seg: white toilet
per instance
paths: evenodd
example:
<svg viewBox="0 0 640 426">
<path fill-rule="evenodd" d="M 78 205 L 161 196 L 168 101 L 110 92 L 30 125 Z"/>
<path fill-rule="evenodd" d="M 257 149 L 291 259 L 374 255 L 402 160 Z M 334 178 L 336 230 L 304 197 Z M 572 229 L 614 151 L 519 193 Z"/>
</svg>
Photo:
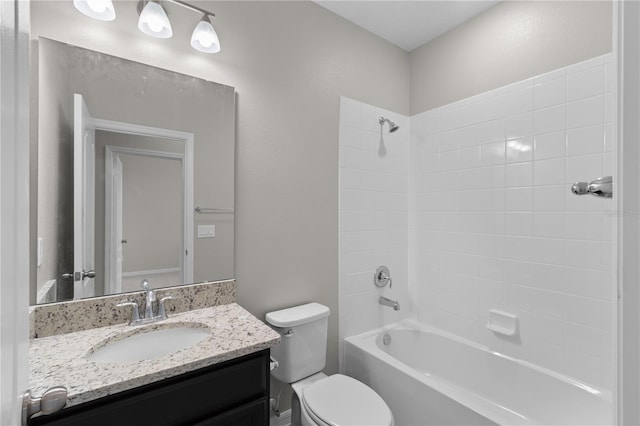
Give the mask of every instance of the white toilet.
<svg viewBox="0 0 640 426">
<path fill-rule="evenodd" d="M 328 376 L 321 372 L 325 366 L 328 316 L 330 312 L 328 307 L 317 303 L 311 303 L 268 313 L 265 320 L 282 335 L 282 342 L 271 349 L 271 355 L 280 365 L 271 371 L 272 377 L 280 382 L 291 384 L 294 391 L 292 398 L 292 426 L 393 426 L 393 416 L 388 406 L 376 392 L 364 384 L 350 377 L 339 374 Z"/>
</svg>

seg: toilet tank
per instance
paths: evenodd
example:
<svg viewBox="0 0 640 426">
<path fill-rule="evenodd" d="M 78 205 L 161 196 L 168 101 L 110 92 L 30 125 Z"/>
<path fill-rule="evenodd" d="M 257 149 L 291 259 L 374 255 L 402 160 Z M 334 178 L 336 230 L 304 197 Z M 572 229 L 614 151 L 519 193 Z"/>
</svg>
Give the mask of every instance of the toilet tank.
<svg viewBox="0 0 640 426">
<path fill-rule="evenodd" d="M 327 330 L 328 319 L 330 312 L 328 307 L 318 303 L 310 303 L 268 313 L 265 319 L 273 328 L 281 334 L 281 343 L 271 348 L 271 356 L 278 361 L 279 366 L 270 372 L 276 380 L 285 383 L 292 383 L 319 372 L 325 367 L 326 360 Z"/>
</svg>

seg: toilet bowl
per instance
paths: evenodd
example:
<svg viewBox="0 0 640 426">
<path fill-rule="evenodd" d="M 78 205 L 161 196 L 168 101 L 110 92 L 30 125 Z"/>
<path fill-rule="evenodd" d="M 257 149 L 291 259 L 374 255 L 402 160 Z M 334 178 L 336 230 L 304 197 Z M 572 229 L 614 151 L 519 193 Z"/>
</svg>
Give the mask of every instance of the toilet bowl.
<svg viewBox="0 0 640 426">
<path fill-rule="evenodd" d="M 291 384 L 293 389 L 292 402 L 292 426 L 393 426 L 393 415 L 385 402 L 373 389 L 353 378 L 340 374 L 328 376 L 321 372 L 326 362 L 326 345 L 329 308 L 316 302 L 307 304 L 268 313 L 265 320 L 282 336 L 281 343 L 271 349 L 272 357 L 278 361 L 278 367 L 271 371 L 273 378 L 278 381 Z"/>
<path fill-rule="evenodd" d="M 318 373 L 304 383 L 297 382 L 292 385 L 295 394 L 300 401 L 301 426 L 313 426 L 317 425 L 324 426 L 346 425 L 355 426 L 393 426 L 393 417 L 390 410 L 382 398 L 369 387 L 353 378 L 340 374 L 328 376 L 322 373 Z"/>
</svg>

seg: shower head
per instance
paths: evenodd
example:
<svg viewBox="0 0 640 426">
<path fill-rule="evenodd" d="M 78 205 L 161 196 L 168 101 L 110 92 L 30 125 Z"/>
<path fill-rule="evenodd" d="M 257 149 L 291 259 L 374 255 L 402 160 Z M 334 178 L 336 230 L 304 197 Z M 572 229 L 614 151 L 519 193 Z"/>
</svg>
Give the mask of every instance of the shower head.
<svg viewBox="0 0 640 426">
<path fill-rule="evenodd" d="M 389 133 L 392 133 L 399 129 L 399 126 L 395 123 L 388 119 L 384 117 L 380 117 L 379 119 L 379 123 L 382 127 L 386 121 L 389 125 Z"/>
</svg>

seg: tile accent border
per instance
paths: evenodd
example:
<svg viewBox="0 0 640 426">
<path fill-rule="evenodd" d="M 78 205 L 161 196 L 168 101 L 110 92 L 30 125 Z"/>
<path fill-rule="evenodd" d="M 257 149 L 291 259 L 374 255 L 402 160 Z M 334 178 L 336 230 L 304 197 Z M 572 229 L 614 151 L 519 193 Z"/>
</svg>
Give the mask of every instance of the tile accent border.
<svg viewBox="0 0 640 426">
<path fill-rule="evenodd" d="M 137 302 L 142 313 L 144 310 L 144 291 L 129 293 L 32 306 L 29 311 L 30 333 L 30 339 L 39 338 L 125 323 L 130 319 L 130 308 L 118 308 L 114 306 L 120 302 L 133 301 Z M 167 313 L 172 314 L 209 307 L 228 304 L 236 302 L 236 282 L 234 278 L 230 280 L 198 283 L 189 285 L 163 288 L 155 290 L 158 299 L 170 295 L 176 298 L 166 302 Z"/>
</svg>

